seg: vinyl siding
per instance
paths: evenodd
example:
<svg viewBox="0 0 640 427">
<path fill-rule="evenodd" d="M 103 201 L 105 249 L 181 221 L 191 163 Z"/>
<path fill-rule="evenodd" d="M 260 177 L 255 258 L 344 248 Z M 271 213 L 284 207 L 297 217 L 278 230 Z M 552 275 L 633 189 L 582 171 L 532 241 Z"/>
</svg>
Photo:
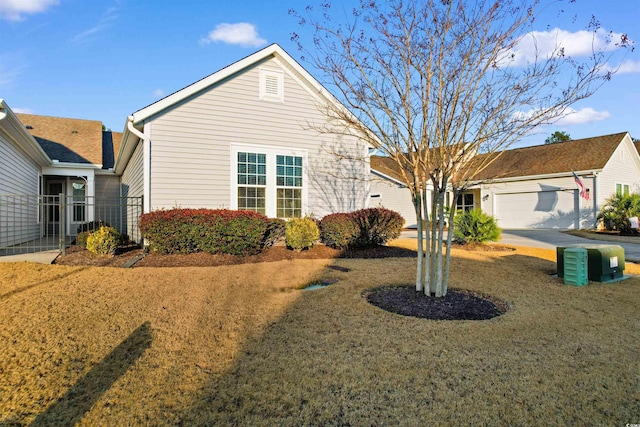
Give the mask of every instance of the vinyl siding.
<svg viewBox="0 0 640 427">
<path fill-rule="evenodd" d="M 325 119 L 316 106 L 316 100 L 294 76 L 295 72 L 276 59 L 270 59 L 253 66 L 152 118 L 144 125 L 151 138 L 151 208 L 191 207 L 228 208 L 233 205 L 232 180 L 236 177 L 230 148 L 232 144 L 249 144 L 259 146 L 306 150 L 308 154 L 308 213 L 320 217 L 330 212 L 349 211 L 365 207 L 368 203 L 367 182 L 368 162 L 361 160 L 339 160 L 331 151 L 340 151 L 349 156 L 365 157 L 366 149 L 363 143 L 351 138 L 341 139 L 319 134 L 315 129 L 308 129 L 308 123 L 324 124 Z M 272 102 L 259 99 L 259 71 L 261 67 L 284 70 L 284 102 Z"/>
<path fill-rule="evenodd" d="M 598 176 L 598 181 L 597 196 L 598 206 L 604 205 L 605 201 L 615 193 L 616 189 L 616 183 L 628 184 L 631 193 L 640 193 L 640 172 L 638 168 L 638 161 L 637 153 L 627 134 L 622 142 L 617 148 L 601 172 Z M 624 154 L 620 155 L 623 150 Z"/>
<path fill-rule="evenodd" d="M 417 227 L 417 223 L 416 216 L 409 189 L 389 180 L 372 173 L 371 186 L 371 197 L 370 207 L 383 207 L 397 212 L 401 214 L 405 220 L 404 226 L 410 228 Z"/>
<path fill-rule="evenodd" d="M 20 151 L 11 143 L 0 136 L 0 247 L 5 247 L 29 241 L 39 237 L 40 229 L 36 196 L 39 192 L 40 168 Z"/>
<path fill-rule="evenodd" d="M 143 181 L 144 177 L 143 162 L 143 145 L 141 141 L 134 151 L 131 158 L 124 171 L 120 180 L 120 197 L 124 198 L 133 197 L 142 197 L 144 194 L 144 186 Z M 141 212 L 136 208 L 128 206 L 123 211 L 123 232 L 128 235 L 130 239 L 137 242 L 141 242 L 141 238 L 137 224 L 137 217 Z"/>
</svg>

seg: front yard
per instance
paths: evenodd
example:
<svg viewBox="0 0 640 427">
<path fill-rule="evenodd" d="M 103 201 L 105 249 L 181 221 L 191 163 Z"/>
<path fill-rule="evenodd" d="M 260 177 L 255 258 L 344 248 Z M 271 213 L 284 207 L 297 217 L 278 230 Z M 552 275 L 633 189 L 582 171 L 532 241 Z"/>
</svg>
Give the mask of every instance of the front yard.
<svg viewBox="0 0 640 427">
<path fill-rule="evenodd" d="M 555 272 L 555 252 L 520 248 L 512 252 L 482 252 L 454 251 L 451 287 L 480 291 L 510 303 L 511 309 L 505 315 L 486 321 L 431 321 L 390 314 L 367 303 L 361 296 L 366 289 L 384 285 L 412 283 L 415 266 L 414 258 L 312 260 L 286 260 L 277 262 L 213 267 L 133 268 L 47 266 L 24 263 L 0 265 L 0 425 L 53 425 L 78 423 L 82 425 L 470 425 L 623 425 L 640 421 L 640 277 L 613 284 L 591 283 L 585 288 L 568 287 L 550 273 Z M 340 279 L 335 285 L 311 292 L 297 289 L 321 279 Z M 638 266 L 627 264 L 627 273 L 640 274 Z M 330 264 L 351 268 L 346 272 L 329 269 Z M 393 244 L 407 247 L 415 242 L 400 240 Z"/>
</svg>

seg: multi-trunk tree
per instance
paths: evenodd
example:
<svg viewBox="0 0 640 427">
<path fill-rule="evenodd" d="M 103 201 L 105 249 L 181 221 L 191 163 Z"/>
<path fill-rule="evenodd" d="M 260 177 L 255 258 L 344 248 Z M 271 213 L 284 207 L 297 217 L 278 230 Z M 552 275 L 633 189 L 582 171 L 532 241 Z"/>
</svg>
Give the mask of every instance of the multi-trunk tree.
<svg viewBox="0 0 640 427">
<path fill-rule="evenodd" d="M 290 11 L 304 27 L 312 29 L 313 46 L 305 49 L 305 41 L 295 32 L 292 37 L 306 56 L 344 107 L 324 106 L 332 125 L 318 130 L 332 133 L 358 135 L 394 161 L 411 194 L 418 224 L 418 248 L 416 290 L 437 298 L 446 295 L 449 279 L 451 232 L 445 240 L 445 221 L 452 228 L 457 195 L 474 183 L 474 178 L 505 149 L 540 125 L 552 122 L 563 115 L 568 106 L 589 96 L 613 75 L 607 59 L 619 49 L 630 47 L 630 41 L 622 34 L 614 41 L 610 34 L 605 45 L 593 44 L 594 49 L 586 59 L 571 57 L 560 42 L 550 50 L 537 49 L 535 26 L 541 6 L 538 1 L 512 0 L 386 0 L 363 0 L 348 13 L 341 5 L 335 8 L 326 0 L 316 8 L 308 7 L 302 12 Z M 592 19 L 587 28 L 595 39 L 601 32 L 599 23 Z M 453 196 L 448 206 L 445 195 L 448 191 Z"/>
</svg>

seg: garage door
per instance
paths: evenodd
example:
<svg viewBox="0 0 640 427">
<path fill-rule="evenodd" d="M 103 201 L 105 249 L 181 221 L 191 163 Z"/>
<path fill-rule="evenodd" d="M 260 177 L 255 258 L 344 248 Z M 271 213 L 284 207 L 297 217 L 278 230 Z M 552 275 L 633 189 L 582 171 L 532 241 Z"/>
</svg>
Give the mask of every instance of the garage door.
<svg viewBox="0 0 640 427">
<path fill-rule="evenodd" d="M 538 192 L 495 194 L 495 216 L 498 220 L 498 225 L 505 229 L 530 228 L 549 228 L 570 229 L 579 228 L 578 219 L 579 208 L 577 190 L 551 190 Z"/>
</svg>

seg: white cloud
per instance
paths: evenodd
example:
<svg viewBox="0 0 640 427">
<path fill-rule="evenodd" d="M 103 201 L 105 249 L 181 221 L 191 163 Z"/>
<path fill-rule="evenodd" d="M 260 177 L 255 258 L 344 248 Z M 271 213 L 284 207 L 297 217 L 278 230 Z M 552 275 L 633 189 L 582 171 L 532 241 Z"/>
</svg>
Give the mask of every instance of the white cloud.
<svg viewBox="0 0 640 427">
<path fill-rule="evenodd" d="M 562 118 L 561 118 L 554 124 L 559 125 L 574 125 L 590 123 L 607 119 L 612 115 L 607 111 L 596 111 L 594 108 L 586 107 L 579 110 L 568 108 Z"/>
<path fill-rule="evenodd" d="M 163 98 L 164 96 L 164 91 L 161 89 L 157 89 L 153 91 L 153 97 L 156 98 Z"/>
<path fill-rule="evenodd" d="M 18 21 L 23 20 L 23 15 L 43 12 L 50 7 L 59 4 L 59 0 L 0 0 L 0 18 L 9 20 Z"/>
<path fill-rule="evenodd" d="M 247 23 L 238 23 L 234 24 L 226 23 L 222 23 L 217 25 L 207 36 L 200 41 L 205 44 L 216 42 L 221 42 L 229 44 L 239 45 L 245 47 L 260 47 L 267 43 L 267 41 L 259 36 L 256 28 L 253 24 Z"/>
<path fill-rule="evenodd" d="M 92 27 L 76 35 L 72 40 L 74 42 L 82 42 L 90 36 L 106 29 L 110 27 L 111 23 L 118 18 L 118 7 L 109 7 L 97 23 Z"/>
<path fill-rule="evenodd" d="M 588 57 L 593 51 L 608 51 L 616 49 L 616 43 L 623 37 L 622 33 L 609 32 L 601 28 L 594 32 L 585 30 L 572 32 L 557 28 L 547 31 L 533 31 L 523 36 L 513 49 L 506 54 L 504 60 L 498 62 L 516 66 L 522 66 L 535 61 L 545 60 L 553 55 L 559 55 L 561 51 L 565 56 L 578 57 Z"/>
<path fill-rule="evenodd" d="M 617 69 L 617 74 L 636 73 L 640 73 L 640 60 L 638 61 L 628 60 L 621 63 Z"/>
<path fill-rule="evenodd" d="M 29 109 L 29 108 L 11 107 L 11 109 L 14 113 L 29 114 L 33 114 L 33 110 Z"/>
</svg>

